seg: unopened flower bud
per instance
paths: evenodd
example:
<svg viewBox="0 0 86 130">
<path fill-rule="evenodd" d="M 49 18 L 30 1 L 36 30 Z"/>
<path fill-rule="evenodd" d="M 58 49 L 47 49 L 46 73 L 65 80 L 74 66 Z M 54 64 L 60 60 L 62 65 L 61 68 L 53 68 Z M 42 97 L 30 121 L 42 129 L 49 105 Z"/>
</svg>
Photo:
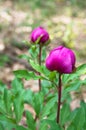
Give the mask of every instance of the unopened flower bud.
<svg viewBox="0 0 86 130">
<path fill-rule="evenodd" d="M 31 42 L 36 43 L 36 42 L 39 43 L 47 43 L 49 40 L 49 35 L 47 31 L 43 28 L 42 27 L 38 27 L 34 29 L 31 34 Z"/>
<path fill-rule="evenodd" d="M 60 46 L 52 50 L 46 60 L 46 65 L 47 69 L 51 70 L 49 71 L 55 71 L 53 70 L 57 71 L 62 74 L 62 73 L 67 74 L 68 74 L 72 73 L 75 68 L 75 64 L 76 58 L 74 52 L 70 49 L 63 46 Z"/>
</svg>

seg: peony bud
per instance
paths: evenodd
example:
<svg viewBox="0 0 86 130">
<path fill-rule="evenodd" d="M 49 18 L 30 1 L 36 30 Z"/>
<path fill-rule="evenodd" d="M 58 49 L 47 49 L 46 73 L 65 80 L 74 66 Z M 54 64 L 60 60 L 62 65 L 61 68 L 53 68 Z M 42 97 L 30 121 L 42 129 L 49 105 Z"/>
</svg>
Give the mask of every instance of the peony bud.
<svg viewBox="0 0 86 130">
<path fill-rule="evenodd" d="M 38 43 L 44 43 L 48 42 L 49 38 L 49 34 L 48 33 L 45 29 L 41 27 L 38 27 L 34 29 L 31 34 L 31 42 L 36 43 L 34 42 L 38 41 Z"/>
<path fill-rule="evenodd" d="M 47 69 L 51 70 L 49 71 L 55 71 L 53 70 L 57 71 L 62 74 L 63 73 L 67 74 L 72 73 L 75 68 L 75 62 L 76 60 L 75 55 L 72 50 L 67 48 L 63 46 L 59 46 L 59 47 L 52 50 L 46 60 L 46 65 Z"/>
</svg>

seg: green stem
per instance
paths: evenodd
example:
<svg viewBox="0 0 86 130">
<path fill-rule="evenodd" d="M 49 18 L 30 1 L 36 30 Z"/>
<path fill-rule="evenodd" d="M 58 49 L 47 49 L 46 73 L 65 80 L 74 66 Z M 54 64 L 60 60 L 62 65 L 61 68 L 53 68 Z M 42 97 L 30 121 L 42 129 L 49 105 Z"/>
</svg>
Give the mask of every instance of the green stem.
<svg viewBox="0 0 86 130">
<path fill-rule="evenodd" d="M 60 121 L 60 112 L 61 100 L 61 93 L 62 89 L 61 82 L 61 74 L 59 74 L 59 80 L 58 93 L 58 103 L 57 116 L 57 121 L 58 125 Z"/>
<path fill-rule="evenodd" d="M 39 47 L 39 64 L 41 67 L 41 57 L 42 53 L 41 55 L 42 51 L 42 46 L 40 42 Z M 39 87 L 39 91 L 41 91 L 41 79 L 38 80 Z M 39 73 L 39 77 L 41 75 L 40 71 Z"/>
</svg>

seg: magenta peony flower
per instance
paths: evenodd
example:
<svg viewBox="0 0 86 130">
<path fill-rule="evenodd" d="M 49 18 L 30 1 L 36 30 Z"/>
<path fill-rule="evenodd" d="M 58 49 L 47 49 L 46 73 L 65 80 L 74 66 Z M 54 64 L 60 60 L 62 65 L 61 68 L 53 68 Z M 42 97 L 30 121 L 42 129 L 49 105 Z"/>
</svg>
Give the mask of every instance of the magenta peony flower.
<svg viewBox="0 0 86 130">
<path fill-rule="evenodd" d="M 49 34 L 48 33 L 45 29 L 41 27 L 38 27 L 34 29 L 31 34 L 31 40 L 34 44 L 38 39 L 39 41 L 39 43 L 44 43 L 48 42 L 49 38 Z"/>
<path fill-rule="evenodd" d="M 46 65 L 47 69 L 51 70 L 49 71 L 55 71 L 53 70 L 60 72 L 58 73 L 63 73 L 67 74 L 72 73 L 75 68 L 75 62 L 76 60 L 75 55 L 72 50 L 67 48 L 63 46 L 59 46 L 59 47 L 52 50 L 46 60 Z"/>
</svg>

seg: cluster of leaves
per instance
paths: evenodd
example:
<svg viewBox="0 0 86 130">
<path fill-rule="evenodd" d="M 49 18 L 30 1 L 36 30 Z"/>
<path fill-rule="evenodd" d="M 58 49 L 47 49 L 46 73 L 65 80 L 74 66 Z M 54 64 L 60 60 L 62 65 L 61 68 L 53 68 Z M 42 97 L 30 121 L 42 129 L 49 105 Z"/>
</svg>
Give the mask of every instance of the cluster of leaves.
<svg viewBox="0 0 86 130">
<path fill-rule="evenodd" d="M 62 93 L 62 106 L 60 116 L 60 125 L 56 123 L 57 105 L 57 101 L 58 95 L 57 91 L 58 77 L 58 73 L 54 72 L 49 72 L 43 64 L 41 66 L 37 63 L 38 49 L 38 45 L 35 46 L 32 46 L 30 50 L 28 55 L 22 55 L 23 58 L 27 59 L 34 70 L 35 71 L 25 70 L 20 70 L 14 71 L 15 78 L 12 82 L 11 84 L 11 88 L 7 89 L 9 88 L 1 82 L 0 83 L 0 130 L 51 130 L 85 130 L 86 128 L 86 104 L 83 100 L 82 102 L 81 100 L 80 107 L 75 109 L 72 111 L 70 107 L 70 103 L 72 100 L 70 93 L 72 91 L 76 91 L 76 92 L 80 91 L 81 87 L 82 86 L 86 85 L 86 79 L 82 80 L 80 76 L 86 74 L 86 64 L 81 65 L 77 68 L 75 73 L 64 75 L 62 77 L 63 88 Z M 31 79 L 36 80 L 41 79 L 42 81 L 42 90 L 39 92 L 34 92 L 29 89 L 31 88 L 26 89 L 24 88 L 22 80 L 23 78 L 27 80 Z M 25 109 L 25 103 L 33 109 L 35 113 L 35 118 L 33 115 L 30 111 Z M 42 54 L 42 62 L 43 62 L 46 56 L 45 49 L 45 47 L 43 47 Z M 25 118 L 24 125 L 21 122 L 23 118 Z M 36 73 L 39 72 L 42 74 L 40 76 Z"/>
</svg>

